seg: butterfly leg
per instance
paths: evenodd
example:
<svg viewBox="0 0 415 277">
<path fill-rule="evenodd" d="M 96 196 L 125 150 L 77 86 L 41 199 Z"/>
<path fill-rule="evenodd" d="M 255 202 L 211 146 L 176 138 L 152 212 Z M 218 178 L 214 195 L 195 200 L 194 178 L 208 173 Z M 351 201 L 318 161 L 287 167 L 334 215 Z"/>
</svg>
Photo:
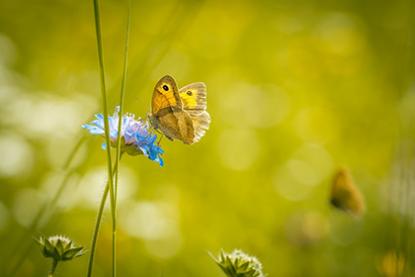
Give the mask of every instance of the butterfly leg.
<svg viewBox="0 0 415 277">
<path fill-rule="evenodd" d="M 160 138 L 157 143 L 157 144 L 159 147 L 164 136 L 162 133 L 160 136 Z"/>
</svg>

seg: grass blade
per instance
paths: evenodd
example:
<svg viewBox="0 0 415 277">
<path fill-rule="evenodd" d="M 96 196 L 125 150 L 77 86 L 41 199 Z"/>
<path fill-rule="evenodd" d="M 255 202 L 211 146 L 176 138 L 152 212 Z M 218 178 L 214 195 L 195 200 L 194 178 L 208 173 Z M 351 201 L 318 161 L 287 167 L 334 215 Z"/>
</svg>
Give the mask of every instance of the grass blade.
<svg viewBox="0 0 415 277">
<path fill-rule="evenodd" d="M 99 0 L 93 0 L 96 36 L 98 56 L 100 77 L 100 81 L 102 101 L 104 120 L 104 125 L 107 159 L 108 185 L 110 193 L 110 197 L 112 221 L 115 222 L 115 210 L 114 199 L 113 172 L 112 167 L 110 135 L 109 131 L 108 108 L 105 75 L 104 60 L 102 40 L 101 24 L 100 9 Z M 88 276 L 91 276 L 94 262 L 95 253 L 95 244 L 91 249 L 89 264 L 88 269 Z M 98 235 L 100 224 L 95 225 L 98 227 L 94 232 L 92 243 L 96 243 L 96 238 Z M 105 207 L 105 199 L 103 205 Z"/>
<path fill-rule="evenodd" d="M 116 230 L 117 226 L 116 217 L 117 200 L 118 182 L 118 168 L 122 153 L 121 152 L 121 134 L 122 116 L 124 112 L 125 94 L 126 80 L 127 76 L 129 44 L 131 25 L 131 15 L 132 5 L 131 0 L 129 0 L 128 7 L 127 24 L 125 38 L 124 52 L 123 71 L 120 94 L 119 107 L 118 127 L 117 134 L 116 160 L 114 172 L 114 206 L 115 216 L 113 221 L 112 248 L 113 258 L 112 256 L 113 270 L 113 276 L 116 276 Z"/>
</svg>

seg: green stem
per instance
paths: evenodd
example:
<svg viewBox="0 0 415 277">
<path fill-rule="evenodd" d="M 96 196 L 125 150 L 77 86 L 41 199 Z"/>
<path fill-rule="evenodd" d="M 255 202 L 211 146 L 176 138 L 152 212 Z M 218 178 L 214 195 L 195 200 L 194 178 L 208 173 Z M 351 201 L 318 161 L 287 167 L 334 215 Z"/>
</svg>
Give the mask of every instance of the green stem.
<svg viewBox="0 0 415 277">
<path fill-rule="evenodd" d="M 87 275 L 88 277 L 92 276 L 92 274 L 94 262 L 96 247 L 97 240 L 103 213 L 110 186 L 110 181 L 108 180 L 105 187 L 104 192 L 102 196 L 98 212 L 96 221 L 93 235 L 91 243 L 91 247 L 89 259 Z M 118 163 L 117 161 L 114 167 L 114 173 L 117 173 L 116 168 L 118 168 Z"/>
<path fill-rule="evenodd" d="M 129 41 L 131 25 L 131 0 L 129 2 L 127 22 L 127 27 L 125 40 L 124 57 L 123 74 L 121 83 L 120 100 L 120 108 L 119 112 L 118 125 L 116 155 L 116 160 L 120 160 L 122 152 L 121 151 L 121 135 L 122 115 L 124 110 L 125 96 L 126 79 L 127 75 L 128 61 L 128 57 Z M 114 188 L 115 194 L 115 200 L 117 197 L 117 190 L 118 178 L 118 174 L 115 174 L 114 179 L 115 177 L 115 184 Z"/>
<path fill-rule="evenodd" d="M 58 264 L 58 261 L 55 259 L 53 259 L 50 271 L 49 272 L 48 277 L 53 277 L 53 275 L 55 271 Z"/>
<path fill-rule="evenodd" d="M 107 156 L 108 184 L 110 193 L 111 212 L 113 225 L 114 226 L 116 225 L 115 198 L 114 190 L 112 165 L 111 152 L 111 146 L 109 130 L 108 109 L 106 90 L 105 76 L 103 48 L 102 43 L 101 22 L 100 13 L 99 0 L 93 0 L 94 8 L 94 12 L 96 32 L 97 45 L 99 65 L 100 73 L 101 89 L 104 118 L 105 140 L 106 144 Z M 116 277 L 115 252 L 115 247 L 114 247 L 112 252 L 113 258 L 113 276 Z M 114 227 L 113 227 L 113 242 L 114 246 L 115 246 L 115 242 L 114 240 L 116 236 Z M 104 203 L 105 206 L 105 200 Z"/>
<path fill-rule="evenodd" d="M 112 246 L 112 252 L 113 276 L 116 276 L 116 225 L 117 227 L 116 218 L 117 199 L 118 185 L 118 162 L 121 158 L 122 153 L 121 150 L 121 139 L 122 117 L 123 112 L 124 114 L 125 92 L 128 63 L 128 59 L 129 41 L 131 25 L 131 0 L 130 0 L 128 8 L 127 25 L 126 33 L 125 37 L 124 54 L 123 76 L 122 77 L 120 96 L 120 108 L 118 116 L 117 144 L 116 151 L 116 166 L 114 172 L 114 206 L 115 216 L 113 221 Z"/>
</svg>

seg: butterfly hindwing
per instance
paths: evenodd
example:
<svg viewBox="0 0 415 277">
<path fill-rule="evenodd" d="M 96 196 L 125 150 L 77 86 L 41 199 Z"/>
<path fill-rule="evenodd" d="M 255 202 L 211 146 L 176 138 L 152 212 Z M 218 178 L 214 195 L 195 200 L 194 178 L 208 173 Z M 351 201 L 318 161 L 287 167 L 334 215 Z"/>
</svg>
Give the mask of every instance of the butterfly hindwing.
<svg viewBox="0 0 415 277">
<path fill-rule="evenodd" d="M 208 129 L 211 121 L 209 113 L 206 111 L 207 107 L 207 90 L 206 85 L 202 82 L 198 82 L 187 85 L 183 87 L 179 90 L 179 95 L 181 99 L 183 106 L 183 110 L 187 112 L 190 116 L 192 120 L 193 124 L 194 134 L 194 142 L 199 141 L 204 135 Z"/>
<path fill-rule="evenodd" d="M 205 134 L 209 127 L 211 119 L 209 114 L 206 110 L 198 114 L 192 113 L 190 113 L 191 120 L 192 118 L 194 132 L 194 136 L 193 143 L 194 143 L 200 140 Z"/>
<path fill-rule="evenodd" d="M 163 132 L 163 134 L 170 139 L 178 139 L 182 141 L 187 144 L 191 144 L 193 142 L 194 134 L 193 125 L 190 117 L 185 111 L 177 110 L 179 111 L 174 111 L 170 113 L 162 114 L 157 117 L 157 126 L 159 130 Z"/>
<path fill-rule="evenodd" d="M 205 111 L 207 107 L 207 90 L 206 85 L 202 82 L 196 82 L 198 83 L 193 83 L 180 88 L 179 93 L 181 99 L 183 104 L 183 108 L 188 111 Z"/>
</svg>

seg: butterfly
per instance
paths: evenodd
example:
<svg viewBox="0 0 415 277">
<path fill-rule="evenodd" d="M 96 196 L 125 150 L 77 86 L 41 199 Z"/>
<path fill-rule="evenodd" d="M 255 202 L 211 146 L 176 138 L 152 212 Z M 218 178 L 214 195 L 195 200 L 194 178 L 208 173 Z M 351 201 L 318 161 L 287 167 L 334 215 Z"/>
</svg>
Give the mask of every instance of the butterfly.
<svg viewBox="0 0 415 277">
<path fill-rule="evenodd" d="M 332 185 L 331 189 L 330 202 L 335 208 L 348 212 L 356 216 L 359 216 L 363 214 L 365 208 L 364 205 L 364 200 L 362 195 L 358 188 L 354 183 L 350 174 L 349 171 L 343 168 L 338 171 L 335 176 Z"/>
<path fill-rule="evenodd" d="M 176 82 L 171 76 L 167 75 L 158 80 L 153 92 L 151 107 L 151 113 L 149 116 L 150 122 L 154 129 L 159 130 L 168 138 L 172 140 L 176 139 L 181 141 L 186 144 L 192 144 L 199 141 L 205 134 L 209 127 L 211 119 L 209 113 L 206 111 L 207 107 L 207 89 L 205 83 L 199 82 L 190 84 L 178 89 Z"/>
</svg>

